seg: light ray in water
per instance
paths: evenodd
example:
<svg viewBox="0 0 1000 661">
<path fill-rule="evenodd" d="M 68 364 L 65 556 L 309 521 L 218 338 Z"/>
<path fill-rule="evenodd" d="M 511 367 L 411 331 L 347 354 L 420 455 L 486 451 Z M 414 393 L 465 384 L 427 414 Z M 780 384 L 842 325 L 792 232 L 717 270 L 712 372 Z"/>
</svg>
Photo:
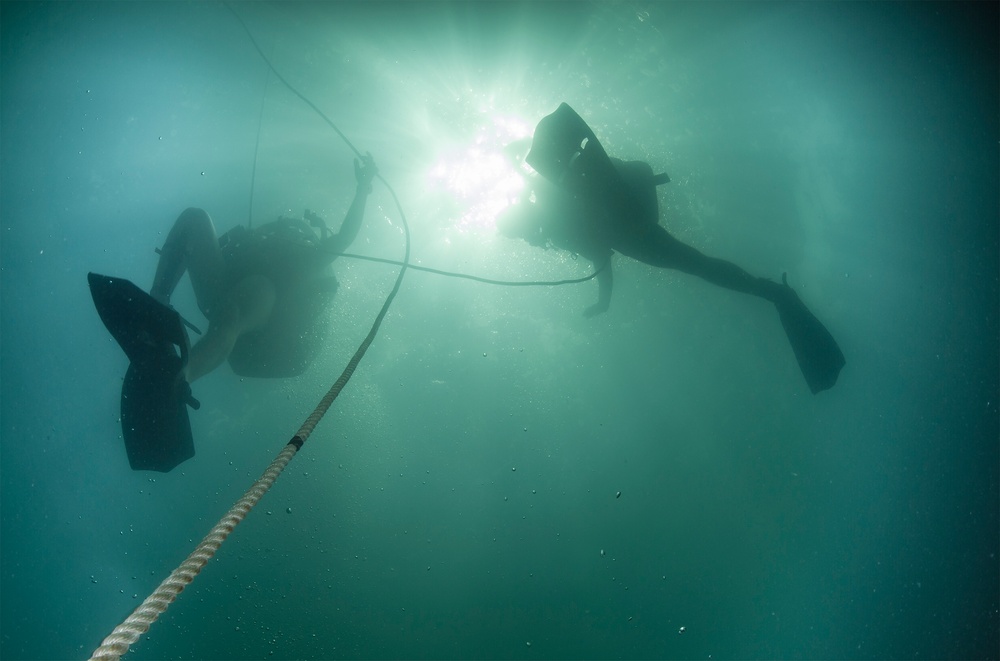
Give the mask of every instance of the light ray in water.
<svg viewBox="0 0 1000 661">
<path fill-rule="evenodd" d="M 508 144 L 531 136 L 531 127 L 525 120 L 508 115 L 494 114 L 485 118 L 471 141 L 451 147 L 441 152 L 426 173 L 429 191 L 447 195 L 455 217 L 450 219 L 460 232 L 478 232 L 493 231 L 496 216 L 523 190 L 525 183 L 516 163 L 505 150 Z"/>
</svg>

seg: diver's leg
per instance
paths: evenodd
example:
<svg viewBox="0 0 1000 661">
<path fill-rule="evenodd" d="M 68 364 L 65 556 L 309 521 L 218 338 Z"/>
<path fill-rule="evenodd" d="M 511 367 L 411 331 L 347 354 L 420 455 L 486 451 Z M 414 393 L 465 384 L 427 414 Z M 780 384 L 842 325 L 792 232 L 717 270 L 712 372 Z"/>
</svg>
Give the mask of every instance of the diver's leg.
<svg viewBox="0 0 1000 661">
<path fill-rule="evenodd" d="M 696 249 L 683 243 L 671 235 L 660 225 L 650 226 L 641 242 L 642 247 L 629 256 L 654 266 L 676 269 L 701 278 L 711 283 L 731 290 L 764 298 L 773 301 L 780 294 L 781 288 L 779 284 L 764 278 L 754 277 L 737 265 L 721 259 L 707 256 Z"/>
<path fill-rule="evenodd" d="M 189 272 L 197 300 L 203 311 L 212 306 L 212 301 L 220 286 L 224 263 L 222 258 L 214 225 L 209 215 L 203 209 L 191 207 L 183 211 L 175 222 L 160 252 L 160 257 L 150 295 L 164 303 L 169 303 L 169 299 L 185 271 Z"/>
<path fill-rule="evenodd" d="M 645 240 L 632 240 L 628 246 L 636 259 L 660 267 L 677 269 L 702 278 L 714 284 L 736 291 L 761 297 L 774 303 L 803 375 L 814 394 L 832 387 L 837 381 L 840 371 L 846 363 L 845 357 L 829 331 L 808 309 L 797 295 L 788 285 L 783 275 L 781 284 L 762 278 L 756 278 L 734 264 L 720 259 L 708 257 L 675 239 L 661 227 L 657 226 L 662 231 L 645 233 Z"/>
<path fill-rule="evenodd" d="M 677 241 L 675 252 L 676 269 L 695 275 L 715 285 L 739 292 L 749 294 L 773 301 L 781 285 L 769 280 L 753 276 L 737 265 L 722 259 L 707 256 L 692 247 Z"/>
<path fill-rule="evenodd" d="M 191 348 L 189 359 L 183 375 L 189 383 L 212 371 L 227 359 L 240 335 L 258 328 L 267 322 L 274 307 L 276 294 L 274 285 L 270 280 L 262 276 L 251 276 L 240 281 L 232 291 L 227 293 L 224 300 L 219 302 L 204 337 Z"/>
</svg>

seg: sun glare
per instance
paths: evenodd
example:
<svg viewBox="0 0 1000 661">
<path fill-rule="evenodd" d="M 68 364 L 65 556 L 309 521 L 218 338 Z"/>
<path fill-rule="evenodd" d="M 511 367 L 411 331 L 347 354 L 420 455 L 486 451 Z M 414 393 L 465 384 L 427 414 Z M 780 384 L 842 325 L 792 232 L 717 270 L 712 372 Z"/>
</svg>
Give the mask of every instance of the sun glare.
<svg viewBox="0 0 1000 661">
<path fill-rule="evenodd" d="M 492 231 L 497 215 L 513 201 L 525 186 L 519 164 L 506 148 L 510 143 L 530 137 L 532 126 L 516 117 L 493 115 L 479 128 L 471 141 L 442 152 L 429 170 L 427 176 L 430 190 L 450 197 L 455 216 L 450 221 L 461 232 Z"/>
</svg>

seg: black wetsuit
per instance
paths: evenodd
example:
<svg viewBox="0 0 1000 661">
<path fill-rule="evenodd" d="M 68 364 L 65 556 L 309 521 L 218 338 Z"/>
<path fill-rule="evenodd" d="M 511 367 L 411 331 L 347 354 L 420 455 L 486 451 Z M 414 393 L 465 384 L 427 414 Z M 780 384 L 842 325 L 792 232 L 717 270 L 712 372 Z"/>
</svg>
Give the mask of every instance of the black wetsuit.
<svg viewBox="0 0 1000 661">
<path fill-rule="evenodd" d="M 659 208 L 653 170 L 647 162 L 627 161 L 611 158 L 624 186 L 616 196 L 604 196 L 604 204 L 582 196 L 574 196 L 542 179 L 537 182 L 534 203 L 516 205 L 517 212 L 534 216 L 529 224 L 537 226 L 539 236 L 553 246 L 584 256 L 600 267 L 616 252 L 653 266 L 680 270 L 726 288 L 771 299 L 776 285 L 770 281 L 752 276 L 741 268 L 727 261 L 707 256 L 677 239 L 659 224 Z"/>
</svg>

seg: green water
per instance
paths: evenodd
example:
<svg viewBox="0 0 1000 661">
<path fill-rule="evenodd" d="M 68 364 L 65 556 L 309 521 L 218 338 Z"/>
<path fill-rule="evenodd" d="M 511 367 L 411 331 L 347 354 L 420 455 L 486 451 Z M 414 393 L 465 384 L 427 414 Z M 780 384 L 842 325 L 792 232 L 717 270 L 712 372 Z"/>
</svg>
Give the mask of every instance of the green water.
<svg viewBox="0 0 1000 661">
<path fill-rule="evenodd" d="M 839 341 L 848 362 L 832 391 L 810 394 L 771 304 L 617 256 L 612 309 L 592 320 L 581 313 L 597 299 L 596 284 L 514 290 L 410 271 L 373 347 L 342 395 L 274 487 L 128 657 L 138 659 L 659 659 L 962 659 L 998 657 L 998 472 L 998 59 L 996 3 L 237 3 L 233 5 L 281 74 L 378 162 L 410 221 L 413 263 L 499 279 L 544 280 L 586 276 L 588 261 L 498 236 L 492 221 L 522 183 L 496 161 L 501 150 L 565 100 L 586 118 L 612 156 L 648 161 L 673 179 L 660 189 L 661 222 L 681 240 L 768 278 L 783 273 Z M 241 379 L 225 366 L 194 385 L 196 457 L 168 475 L 130 472 L 121 444 L 117 402 L 126 360 L 94 314 L 83 276 L 92 269 L 151 285 L 157 248 L 184 207 L 205 207 L 221 231 L 311 209 L 337 224 L 354 194 L 352 152 L 320 118 L 273 77 L 226 5 L 210 3 L 7 3 L 0 4 L 0 483 L 0 656 L 5 659 L 83 659 L 185 556 L 276 455 L 338 375 L 367 330 L 397 274 L 393 266 L 341 259 L 334 266 L 341 286 L 332 316 L 334 339 L 307 374 L 288 380 Z M 386 188 L 376 186 L 355 252 L 398 260 L 403 254 L 401 219 Z M 204 326 L 186 279 L 173 300 L 182 313 Z"/>
</svg>

